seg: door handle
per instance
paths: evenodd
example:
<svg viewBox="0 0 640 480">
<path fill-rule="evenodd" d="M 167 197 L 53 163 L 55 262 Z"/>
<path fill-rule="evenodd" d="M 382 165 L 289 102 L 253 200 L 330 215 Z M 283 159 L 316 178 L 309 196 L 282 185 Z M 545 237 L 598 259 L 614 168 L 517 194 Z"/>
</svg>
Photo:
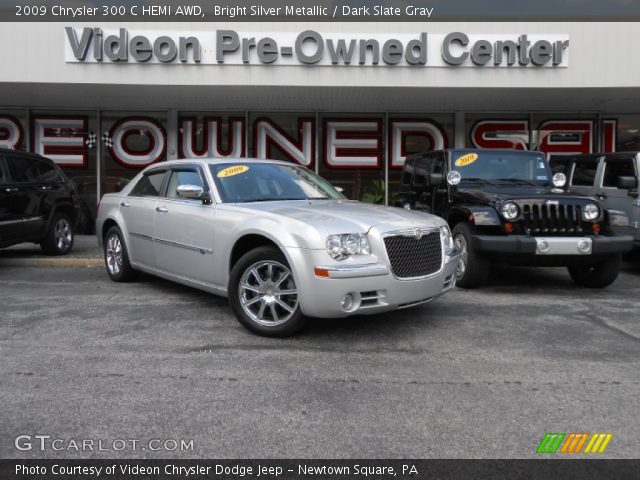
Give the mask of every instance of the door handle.
<svg viewBox="0 0 640 480">
<path fill-rule="evenodd" d="M 156 207 L 156 211 L 162 213 L 167 213 L 168 211 L 169 210 L 165 207 Z"/>
<path fill-rule="evenodd" d="M 121 206 L 126 208 L 130 207 L 130 203 L 126 202 L 127 201 L 122 201 L 120 204 Z"/>
<path fill-rule="evenodd" d="M 49 185 L 45 186 L 41 186 L 41 189 L 44 190 L 51 190 L 53 187 Z"/>
<path fill-rule="evenodd" d="M 20 189 L 13 187 L 9 187 L 11 188 L 6 188 L 5 191 L 8 192 L 16 192 Z"/>
</svg>

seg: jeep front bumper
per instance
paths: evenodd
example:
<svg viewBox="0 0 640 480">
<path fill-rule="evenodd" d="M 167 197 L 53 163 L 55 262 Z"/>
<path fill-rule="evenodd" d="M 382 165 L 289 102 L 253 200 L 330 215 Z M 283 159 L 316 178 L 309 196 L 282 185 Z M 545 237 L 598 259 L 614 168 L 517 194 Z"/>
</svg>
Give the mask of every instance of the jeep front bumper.
<svg viewBox="0 0 640 480">
<path fill-rule="evenodd" d="M 552 237 L 520 235 L 494 236 L 486 235 L 474 235 L 472 239 L 472 248 L 477 252 L 485 254 L 549 256 L 553 255 L 566 256 L 596 256 L 628 253 L 633 247 L 633 237 L 629 235 L 611 236 Z"/>
</svg>

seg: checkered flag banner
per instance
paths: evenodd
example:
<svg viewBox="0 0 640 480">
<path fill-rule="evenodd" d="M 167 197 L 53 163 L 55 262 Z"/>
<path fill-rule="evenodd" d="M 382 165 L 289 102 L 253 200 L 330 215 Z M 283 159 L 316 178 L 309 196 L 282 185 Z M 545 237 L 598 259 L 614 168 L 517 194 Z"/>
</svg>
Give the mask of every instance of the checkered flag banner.
<svg viewBox="0 0 640 480">
<path fill-rule="evenodd" d="M 110 137 L 107 131 L 102 136 L 102 140 L 104 144 L 107 148 L 111 148 L 113 145 L 113 141 Z"/>
<path fill-rule="evenodd" d="M 95 147 L 97 140 L 97 136 L 94 132 L 90 132 L 87 137 L 86 144 L 88 149 L 91 149 Z"/>
</svg>

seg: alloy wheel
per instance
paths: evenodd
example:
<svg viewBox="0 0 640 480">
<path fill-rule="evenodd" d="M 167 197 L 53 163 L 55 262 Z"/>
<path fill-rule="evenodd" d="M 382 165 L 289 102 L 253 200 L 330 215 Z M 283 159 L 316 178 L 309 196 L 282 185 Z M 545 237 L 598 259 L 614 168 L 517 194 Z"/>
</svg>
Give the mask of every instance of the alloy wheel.
<svg viewBox="0 0 640 480">
<path fill-rule="evenodd" d="M 454 240 L 457 248 L 461 253 L 456 274 L 457 279 L 463 278 L 467 269 L 468 259 L 468 247 L 465 236 L 459 233 L 460 234 L 455 235 Z"/>
<path fill-rule="evenodd" d="M 106 261 L 109 272 L 113 275 L 118 275 L 122 269 L 123 257 L 122 245 L 119 237 L 115 234 L 111 234 L 106 241 Z"/>
<path fill-rule="evenodd" d="M 257 323 L 264 326 L 274 326 L 282 324 L 289 320 L 297 310 L 298 304 L 298 294 L 293 275 L 288 267 L 276 261 L 270 260 L 264 260 L 256 263 L 247 268 L 241 277 L 238 292 L 240 303 L 247 316 Z"/>
<path fill-rule="evenodd" d="M 55 242 L 56 246 L 59 251 L 66 251 L 70 246 L 72 242 L 73 236 L 71 226 L 68 221 L 64 218 L 60 218 L 56 223 L 54 227 L 54 232 Z"/>
</svg>

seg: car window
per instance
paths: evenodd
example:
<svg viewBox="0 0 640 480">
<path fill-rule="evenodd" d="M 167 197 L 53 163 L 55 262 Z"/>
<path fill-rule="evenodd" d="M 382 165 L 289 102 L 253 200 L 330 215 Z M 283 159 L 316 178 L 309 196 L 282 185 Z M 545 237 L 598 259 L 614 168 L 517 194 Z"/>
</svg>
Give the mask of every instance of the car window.
<svg viewBox="0 0 640 480">
<path fill-rule="evenodd" d="M 273 163 L 255 163 L 250 161 L 245 163 L 227 163 L 210 165 L 210 169 L 223 202 L 229 203 L 311 199 L 316 200 L 341 199 L 345 197 L 325 180 L 303 167 Z"/>
<path fill-rule="evenodd" d="M 193 185 L 205 188 L 201 178 L 196 169 L 188 169 L 183 170 L 172 171 L 168 187 L 166 196 L 172 198 L 178 198 L 185 199 L 177 194 L 177 187 L 180 185 Z"/>
<path fill-rule="evenodd" d="M 37 164 L 38 175 L 34 181 L 41 183 L 49 183 L 60 182 L 61 178 L 58 172 L 54 166 L 48 163 L 40 160 Z"/>
<path fill-rule="evenodd" d="M 426 178 L 429 173 L 429 170 L 431 166 L 432 159 L 429 157 L 418 158 L 415 164 L 415 168 L 414 172 L 413 183 L 414 186 L 422 186 L 426 185 Z"/>
<path fill-rule="evenodd" d="M 606 158 L 605 162 L 603 180 L 603 187 L 610 187 L 617 188 L 618 178 L 622 176 L 631 177 L 636 177 L 636 174 L 633 159 L 632 157 L 623 158 L 617 157 Z"/>
<path fill-rule="evenodd" d="M 402 177 L 402 181 L 401 179 L 403 185 L 411 185 L 411 178 L 414 171 L 414 167 L 416 160 L 414 159 L 406 159 Z"/>
<path fill-rule="evenodd" d="M 563 155 L 554 155 L 549 158 L 549 163 L 553 174 L 559 173 L 563 173 L 568 177 L 570 173 L 572 162 L 572 157 Z"/>
<path fill-rule="evenodd" d="M 163 182 L 165 171 L 156 171 L 144 175 L 133 188 L 130 195 L 135 196 L 158 196 Z"/>
<path fill-rule="evenodd" d="M 0 184 L 2 183 L 6 183 L 8 182 L 8 178 L 6 176 L 5 171 L 4 162 L 2 158 L 0 158 Z"/>
<path fill-rule="evenodd" d="M 585 159 L 576 162 L 573 175 L 572 185 L 581 186 L 593 186 L 595 181 L 598 163 L 597 157 L 592 159 Z"/>
<path fill-rule="evenodd" d="M 15 183 L 31 183 L 37 181 L 39 174 L 37 162 L 27 158 L 19 157 L 5 157 L 11 181 Z"/>
</svg>

